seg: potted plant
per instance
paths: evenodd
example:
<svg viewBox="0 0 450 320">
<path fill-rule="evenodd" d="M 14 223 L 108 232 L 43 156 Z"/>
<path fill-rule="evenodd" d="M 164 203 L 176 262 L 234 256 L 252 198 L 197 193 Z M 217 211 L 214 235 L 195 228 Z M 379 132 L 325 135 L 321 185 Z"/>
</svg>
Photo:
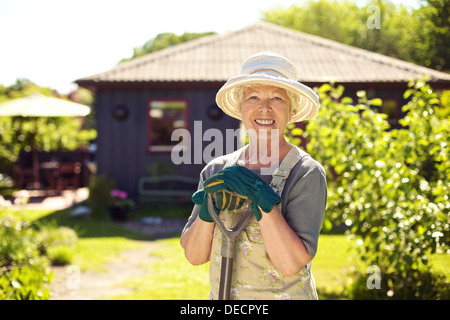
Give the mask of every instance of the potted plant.
<svg viewBox="0 0 450 320">
<path fill-rule="evenodd" d="M 136 205 L 133 200 L 129 198 L 127 192 L 117 189 L 113 189 L 110 193 L 110 204 L 109 208 L 111 219 L 118 221 L 123 221 L 127 220 L 127 216 L 129 211 Z"/>
</svg>

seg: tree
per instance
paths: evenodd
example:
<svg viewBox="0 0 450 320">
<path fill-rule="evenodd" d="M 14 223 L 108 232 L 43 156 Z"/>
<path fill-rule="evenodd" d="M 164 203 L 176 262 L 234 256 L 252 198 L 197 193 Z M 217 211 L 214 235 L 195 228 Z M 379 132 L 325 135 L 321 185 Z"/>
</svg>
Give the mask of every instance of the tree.
<svg viewBox="0 0 450 320">
<path fill-rule="evenodd" d="M 422 21 L 426 21 L 429 25 L 428 39 L 430 50 L 426 58 L 426 63 L 430 66 L 439 70 L 450 70 L 450 66 L 448 64 L 450 60 L 450 53 L 448 49 L 450 42 L 450 2 L 446 0 L 426 0 L 426 5 L 423 6 L 419 12 L 423 15 Z"/>
<path fill-rule="evenodd" d="M 5 173 L 11 173 L 12 165 L 18 158 L 20 152 L 24 151 L 28 152 L 32 150 L 33 143 L 36 143 L 37 149 L 42 151 L 63 150 L 74 150 L 85 144 L 90 140 L 95 138 L 96 132 L 94 128 L 85 129 L 83 119 L 63 117 L 0 117 L 0 172 Z M 8 100 L 27 96 L 32 93 L 40 93 L 44 95 L 58 97 L 58 93 L 49 88 L 40 87 L 29 80 L 25 79 L 18 79 L 15 84 L 7 87 L 0 86 L 0 103 Z"/>
<path fill-rule="evenodd" d="M 361 17 L 360 10 L 353 1 L 321 0 L 314 1 L 309 0 L 299 5 L 292 5 L 286 8 L 280 6 L 270 9 L 263 13 L 262 19 L 266 21 L 304 32 L 341 42 L 349 44 L 355 41 L 354 37 L 360 35 L 360 23 Z"/>
<path fill-rule="evenodd" d="M 350 45 L 440 70 L 444 70 L 450 68 L 444 64 L 449 61 L 448 44 L 450 40 L 449 25 L 449 19 L 450 3 L 445 0 L 430 0 L 419 8 L 415 9 L 401 5 L 396 5 L 391 2 L 379 0 L 368 2 L 360 7 L 355 0 L 338 1 L 334 0 L 308 0 L 299 5 L 292 5 L 286 8 L 278 6 L 263 12 L 263 20 L 304 32 L 309 33 Z M 374 19 L 379 19 L 378 24 L 374 26 L 370 23 Z"/>
<path fill-rule="evenodd" d="M 204 33 L 185 33 L 181 35 L 177 35 L 173 33 L 159 33 L 156 37 L 149 40 L 141 47 L 134 48 L 133 56 L 129 59 L 122 59 L 121 62 L 127 61 L 134 58 L 163 49 L 168 47 L 186 42 L 192 40 L 205 36 L 214 34 L 214 32 L 206 32 Z"/>
</svg>

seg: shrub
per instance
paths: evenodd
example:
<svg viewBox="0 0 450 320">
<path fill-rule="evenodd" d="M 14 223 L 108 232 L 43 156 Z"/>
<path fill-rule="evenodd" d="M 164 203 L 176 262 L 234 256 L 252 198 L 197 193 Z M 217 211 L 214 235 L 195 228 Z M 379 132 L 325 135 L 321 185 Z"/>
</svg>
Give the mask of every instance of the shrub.
<svg viewBox="0 0 450 320">
<path fill-rule="evenodd" d="M 54 220 L 43 223 L 37 223 L 36 226 L 38 231 L 37 234 L 38 239 L 37 241 L 39 244 L 41 253 L 45 255 L 46 248 L 54 246 L 62 245 L 73 246 L 77 243 L 78 239 L 77 233 L 72 229 L 68 227 L 62 226 L 58 226 L 55 220 Z"/>
<path fill-rule="evenodd" d="M 450 165 L 448 158 L 448 119 L 436 111 L 440 106 L 438 97 L 424 81 L 410 82 L 410 87 L 404 96 L 411 101 L 402 109 L 406 114 L 400 129 L 392 130 L 386 120 L 386 115 L 377 112 L 372 108 L 383 103 L 380 99 L 367 100 L 364 92 L 358 92 L 358 102 L 354 103 L 350 97 L 342 97 L 344 87 L 324 85 L 318 89 L 322 105 L 318 117 L 308 123 L 302 138 L 308 140 L 307 151 L 326 167 L 328 184 L 328 202 L 324 228 L 343 223 L 349 227 L 349 232 L 358 243 L 357 249 L 360 260 L 367 266 L 374 265 L 379 267 L 384 278 L 385 291 L 365 290 L 368 298 L 374 298 L 374 294 L 384 298 L 423 298 L 426 290 L 426 298 L 439 298 L 438 289 L 444 278 L 431 272 L 428 258 L 430 254 L 447 250 L 450 238 L 449 191 L 448 177 Z M 359 298 L 364 290 L 357 289 L 366 286 L 367 275 L 354 272 L 353 287 L 349 292 Z"/>
<path fill-rule="evenodd" d="M 108 215 L 108 211 L 107 209 L 110 203 L 111 192 L 115 187 L 115 181 L 105 175 L 100 176 L 92 176 L 89 185 L 89 197 L 87 200 L 88 205 L 92 211 L 92 218 L 105 219 Z"/>
<path fill-rule="evenodd" d="M 381 273 L 379 287 L 373 287 L 371 290 L 368 286 L 368 281 L 372 283 L 367 274 L 356 271 L 351 274 L 351 280 L 347 290 L 347 295 L 353 299 L 375 299 L 379 300 L 388 299 L 417 300 L 415 299 L 426 300 L 446 300 L 450 299 L 450 285 L 442 274 L 438 274 L 425 270 L 410 270 L 408 277 L 405 278 L 403 274 L 397 272 Z"/>
<path fill-rule="evenodd" d="M 49 221 L 44 224 L 42 223 L 38 224 L 38 230 L 36 237 L 36 241 L 38 245 L 39 251 L 41 254 L 47 256 L 52 265 L 66 265 L 71 263 L 73 259 L 75 247 L 78 240 L 78 235 L 73 229 L 66 227 L 57 225 L 55 221 Z"/>
<path fill-rule="evenodd" d="M 36 232 L 31 228 L 29 223 L 19 221 L 7 215 L 5 218 L 0 219 L 0 266 L 8 266 L 35 265 L 45 265 L 45 260 L 40 255 L 39 244 L 36 240 Z"/>
<path fill-rule="evenodd" d="M 74 252 L 74 247 L 78 238 L 76 234 L 72 229 L 65 227 L 58 227 L 55 222 L 33 224 L 15 219 L 8 215 L 0 219 L 0 299 L 17 299 L 21 300 L 48 299 L 49 295 L 48 290 L 44 289 L 44 285 L 50 282 L 51 276 L 49 265 L 51 263 L 59 265 L 71 263 Z"/>
<path fill-rule="evenodd" d="M 61 266 L 70 264 L 73 260 L 74 255 L 74 251 L 72 247 L 65 245 L 60 245 L 56 246 L 53 246 L 47 249 L 47 255 L 52 265 L 54 265 Z"/>
<path fill-rule="evenodd" d="M 0 268 L 0 300 L 49 300 L 49 289 L 43 288 L 44 284 L 49 283 L 51 279 L 51 275 L 44 270 L 35 266 L 25 266 L 21 267 L 15 266 L 9 270 Z"/>
<path fill-rule="evenodd" d="M 31 228 L 29 223 L 21 222 L 8 216 L 0 220 L 0 299 L 16 299 L 20 300 L 31 299 L 48 299 L 48 292 L 42 289 L 44 284 L 49 281 L 48 275 L 48 267 L 49 263 L 45 256 L 40 256 L 39 245 L 36 239 L 36 231 Z"/>
</svg>

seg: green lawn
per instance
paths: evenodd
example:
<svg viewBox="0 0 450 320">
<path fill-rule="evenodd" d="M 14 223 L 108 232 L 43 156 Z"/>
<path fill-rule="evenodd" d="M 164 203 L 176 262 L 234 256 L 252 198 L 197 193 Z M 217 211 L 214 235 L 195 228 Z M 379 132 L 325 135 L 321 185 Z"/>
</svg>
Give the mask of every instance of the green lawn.
<svg viewBox="0 0 450 320">
<path fill-rule="evenodd" d="M 126 295 L 110 297 L 116 299 L 208 299 L 209 287 L 208 269 L 210 264 L 195 267 L 190 265 L 185 258 L 179 243 L 179 236 L 169 239 L 155 240 L 159 248 L 148 253 L 155 257 L 155 261 L 144 266 L 147 271 L 147 275 L 128 279 L 124 285 L 133 288 L 134 292 Z M 83 270 L 102 271 L 102 265 L 115 259 L 121 251 L 137 248 L 141 245 L 139 240 L 146 239 L 145 235 L 129 231 L 117 224 L 107 221 L 101 221 L 85 219 L 73 219 L 68 216 L 68 211 L 59 212 L 27 210 L 23 211 L 7 212 L 15 217 L 30 221 L 37 220 L 54 220 L 60 225 L 71 226 L 79 232 L 79 239 L 73 263 L 79 266 Z M 355 256 L 345 235 L 320 235 L 318 253 L 313 261 L 312 269 L 320 299 L 346 299 L 344 287 L 348 279 L 346 275 Z M 444 272 L 450 280 L 450 253 L 434 255 L 431 259 L 437 271 Z M 5 215 L 5 211 L 0 210 L 0 219 Z"/>
<path fill-rule="evenodd" d="M 209 263 L 195 267 L 188 263 L 179 244 L 179 237 L 155 241 L 162 247 L 149 253 L 159 259 L 145 266 L 149 275 L 132 278 L 123 284 L 135 290 L 133 294 L 114 296 L 113 299 L 208 299 L 209 289 L 209 282 L 208 273 Z M 345 286 L 348 281 L 346 274 L 350 269 L 352 262 L 356 258 L 352 252 L 350 244 L 345 235 L 320 235 L 319 249 L 312 265 L 312 269 L 320 299 L 346 299 Z M 437 266 L 436 270 L 443 272 L 450 278 L 450 254 L 433 255 L 433 260 Z"/>
<path fill-rule="evenodd" d="M 319 237 L 318 251 L 313 261 L 311 270 L 314 276 L 319 296 L 319 299 L 341 299 L 345 298 L 344 289 L 347 281 L 346 272 L 350 269 L 351 260 L 354 256 L 351 249 L 350 243 L 345 235 L 328 235 L 324 234 Z"/>
<path fill-rule="evenodd" d="M 60 226 L 67 226 L 72 228 L 77 231 L 79 238 L 75 251 L 74 260 L 71 264 L 76 264 L 83 271 L 87 270 L 94 271 L 104 271 L 102 265 L 118 257 L 121 251 L 137 248 L 140 246 L 139 240 L 145 239 L 145 235 L 131 231 L 125 229 L 121 226 L 108 220 L 103 221 L 93 220 L 85 218 L 71 218 L 69 215 L 69 210 L 56 211 L 52 210 L 12 210 L 0 209 L 0 220 L 7 215 L 15 219 L 26 221 L 34 221 L 40 224 L 44 224 L 48 222 L 53 222 Z"/>
<path fill-rule="evenodd" d="M 179 237 L 157 241 L 163 248 L 150 252 L 159 259 L 146 266 L 149 275 L 132 278 L 124 284 L 136 290 L 133 294 L 114 296 L 113 299 L 208 299 L 209 291 L 208 263 L 204 265 L 195 267 L 190 265 L 185 258 L 182 249 L 179 244 Z M 320 299 L 344 299 L 343 292 L 345 280 L 345 272 L 348 268 L 348 244 L 345 235 L 322 235 L 320 239 L 320 251 L 314 260 L 312 270 L 315 277 Z"/>
<path fill-rule="evenodd" d="M 155 241 L 162 246 L 161 249 L 155 250 L 149 253 L 157 258 L 155 261 L 145 266 L 148 275 L 136 277 L 125 282 L 124 285 L 135 289 L 134 293 L 125 295 L 111 297 L 115 299 L 208 299 L 209 293 L 209 278 L 208 273 L 209 263 L 195 267 L 189 264 L 185 258 L 183 251 L 179 243 L 179 237 L 169 239 L 159 240 Z"/>
</svg>

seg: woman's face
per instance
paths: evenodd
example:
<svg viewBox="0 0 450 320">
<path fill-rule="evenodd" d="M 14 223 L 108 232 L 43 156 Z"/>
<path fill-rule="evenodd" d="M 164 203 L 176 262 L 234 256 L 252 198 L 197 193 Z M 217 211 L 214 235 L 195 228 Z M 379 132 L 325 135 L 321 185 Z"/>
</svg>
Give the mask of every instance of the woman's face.
<svg viewBox="0 0 450 320">
<path fill-rule="evenodd" d="M 247 130 L 254 129 L 259 138 L 265 137 L 259 133 L 263 131 L 267 131 L 267 138 L 276 138 L 273 136 L 273 129 L 278 129 L 277 136 L 283 136 L 289 118 L 290 100 L 285 90 L 278 87 L 267 85 L 259 85 L 261 86 L 248 87 L 244 89 L 243 99 L 241 105 L 242 120 L 244 125 Z"/>
</svg>

